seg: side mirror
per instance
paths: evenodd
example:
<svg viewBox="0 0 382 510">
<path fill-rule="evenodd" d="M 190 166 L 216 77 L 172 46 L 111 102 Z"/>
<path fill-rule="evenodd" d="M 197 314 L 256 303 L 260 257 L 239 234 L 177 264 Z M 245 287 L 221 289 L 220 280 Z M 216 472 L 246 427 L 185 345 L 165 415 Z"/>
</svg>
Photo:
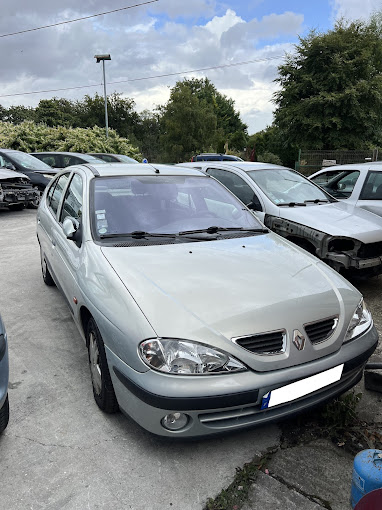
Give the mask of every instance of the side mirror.
<svg viewBox="0 0 382 510">
<path fill-rule="evenodd" d="M 250 203 L 248 204 L 247 205 L 248 208 L 255 211 L 259 211 L 261 212 L 263 210 L 260 202 L 256 194 L 254 194 Z"/>
<path fill-rule="evenodd" d="M 69 216 L 64 219 L 63 224 L 63 231 L 66 238 L 73 241 L 79 248 L 82 243 L 82 232 L 81 225 L 78 220 L 70 216 Z"/>
<path fill-rule="evenodd" d="M 10 162 L 6 162 L 5 165 L 5 167 L 6 169 L 15 171 L 16 169 L 14 165 Z"/>
<path fill-rule="evenodd" d="M 73 218 L 71 217 L 66 217 L 63 223 L 63 231 L 66 237 L 69 239 L 73 240 L 74 238 L 75 233 L 78 231 L 79 227 L 79 222 Z"/>
</svg>

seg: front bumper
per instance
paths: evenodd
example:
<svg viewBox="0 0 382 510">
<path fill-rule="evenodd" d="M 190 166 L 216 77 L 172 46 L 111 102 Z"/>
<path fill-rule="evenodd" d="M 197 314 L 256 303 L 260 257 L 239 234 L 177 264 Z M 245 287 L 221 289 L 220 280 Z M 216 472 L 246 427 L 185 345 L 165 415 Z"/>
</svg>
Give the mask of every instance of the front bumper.
<svg viewBox="0 0 382 510">
<path fill-rule="evenodd" d="M 29 189 L 22 189 L 2 190 L 0 193 L 0 207 L 8 207 L 11 205 L 20 204 L 22 203 L 27 204 L 33 202 L 40 197 L 40 191 L 33 188 Z"/>
<path fill-rule="evenodd" d="M 261 373 L 250 371 L 220 375 L 192 376 L 180 376 L 164 374 L 150 370 L 144 373 L 138 373 L 107 349 L 109 367 L 116 395 L 121 409 L 145 429 L 155 434 L 170 437 L 191 437 L 204 436 L 258 425 L 284 418 L 326 401 L 344 392 L 356 384 L 362 377 L 364 365 L 377 346 L 378 335 L 373 325 L 369 330 L 355 340 L 344 344 L 338 352 L 310 363 L 284 369 Z M 262 399 L 268 392 L 293 382 L 327 370 L 344 363 L 342 375 L 339 381 L 293 401 L 267 409 L 261 409 Z M 169 431 L 160 424 L 166 414 L 180 412 L 187 414 L 189 418 L 187 425 L 179 431 Z"/>
</svg>

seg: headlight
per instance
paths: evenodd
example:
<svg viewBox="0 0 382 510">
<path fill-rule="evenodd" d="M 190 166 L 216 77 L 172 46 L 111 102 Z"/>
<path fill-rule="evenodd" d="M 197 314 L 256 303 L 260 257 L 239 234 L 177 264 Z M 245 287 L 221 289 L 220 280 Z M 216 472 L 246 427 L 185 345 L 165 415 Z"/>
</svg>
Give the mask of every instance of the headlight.
<svg viewBox="0 0 382 510">
<path fill-rule="evenodd" d="M 221 373 L 234 372 L 246 370 L 245 366 L 237 360 L 224 352 L 196 342 L 174 339 L 168 339 L 158 338 L 143 341 L 138 348 L 144 362 L 151 368 L 170 374 L 193 375 L 212 373 Z"/>
<path fill-rule="evenodd" d="M 368 329 L 372 322 L 372 318 L 370 313 L 365 304 L 363 298 L 357 307 L 351 320 L 345 337 L 345 342 L 350 340 L 358 336 L 366 330 Z"/>
</svg>

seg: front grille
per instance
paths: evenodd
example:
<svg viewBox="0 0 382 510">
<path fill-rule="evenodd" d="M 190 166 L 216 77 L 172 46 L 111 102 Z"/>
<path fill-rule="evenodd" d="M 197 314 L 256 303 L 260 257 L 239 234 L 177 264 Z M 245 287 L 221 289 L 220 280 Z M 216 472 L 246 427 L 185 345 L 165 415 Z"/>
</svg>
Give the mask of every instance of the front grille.
<svg viewBox="0 0 382 510">
<path fill-rule="evenodd" d="M 358 257 L 363 258 L 370 258 L 380 256 L 382 256 L 382 242 L 378 242 L 376 243 L 362 244 L 358 252 Z"/>
<path fill-rule="evenodd" d="M 250 335 L 233 339 L 234 342 L 249 351 L 253 353 L 260 354 L 276 354 L 281 353 L 285 351 L 285 337 L 286 333 L 285 330 L 280 330 L 272 332 L 252 335 Z"/>
<path fill-rule="evenodd" d="M 312 344 L 316 344 L 324 341 L 328 339 L 333 333 L 337 325 L 338 321 L 338 317 L 332 317 L 327 319 L 304 325 L 305 330 Z"/>
</svg>

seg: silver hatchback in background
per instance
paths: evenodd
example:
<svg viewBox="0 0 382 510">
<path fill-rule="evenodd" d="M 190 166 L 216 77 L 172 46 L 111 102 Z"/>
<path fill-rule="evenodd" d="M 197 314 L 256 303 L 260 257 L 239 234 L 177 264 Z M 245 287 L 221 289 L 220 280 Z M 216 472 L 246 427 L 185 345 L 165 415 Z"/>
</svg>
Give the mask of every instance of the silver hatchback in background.
<svg viewBox="0 0 382 510">
<path fill-rule="evenodd" d="M 63 292 L 74 319 L 87 345 L 94 398 L 104 412 L 123 411 L 152 433 L 170 437 L 194 437 L 235 430 L 281 418 L 323 402 L 345 391 L 360 380 L 365 363 L 377 345 L 378 337 L 371 317 L 358 291 L 330 267 L 298 247 L 267 229 L 238 199 L 216 180 L 194 169 L 171 166 L 120 164 L 74 166 L 58 174 L 44 194 L 37 215 L 37 234 L 40 245 L 43 281 L 48 285 L 56 285 Z"/>
</svg>

